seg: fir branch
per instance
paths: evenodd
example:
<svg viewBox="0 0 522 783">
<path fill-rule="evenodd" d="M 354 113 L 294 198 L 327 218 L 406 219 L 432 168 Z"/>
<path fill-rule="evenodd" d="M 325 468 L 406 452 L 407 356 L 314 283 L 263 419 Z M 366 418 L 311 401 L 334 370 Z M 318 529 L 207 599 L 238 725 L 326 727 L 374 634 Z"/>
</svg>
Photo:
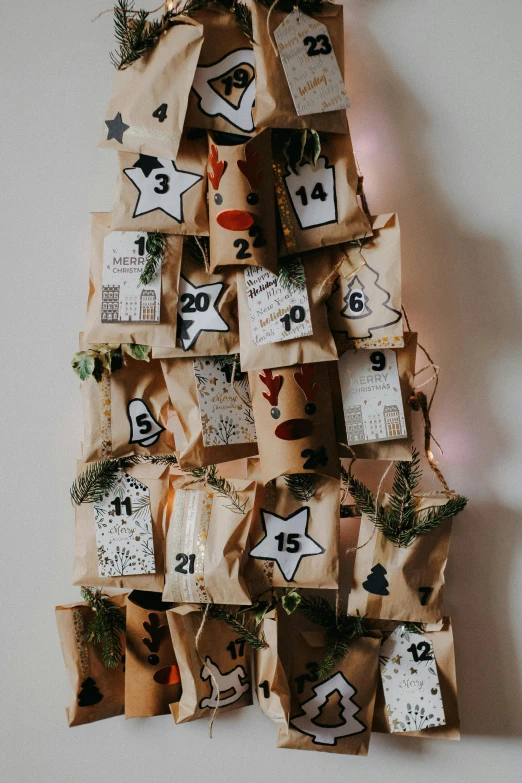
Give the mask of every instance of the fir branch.
<svg viewBox="0 0 522 783">
<path fill-rule="evenodd" d="M 425 626 L 423 623 L 405 622 L 399 627 L 403 629 L 403 632 L 410 633 L 414 633 L 423 634 L 425 631 Z"/>
<path fill-rule="evenodd" d="M 117 4 L 114 9 L 114 17 L 115 35 L 119 50 L 110 54 L 111 60 L 117 69 L 123 70 L 143 56 L 147 50 L 156 44 L 160 36 L 168 26 L 168 15 L 164 15 L 160 20 L 148 20 L 149 12 L 142 9 L 135 12 L 133 0 L 117 0 Z"/>
<path fill-rule="evenodd" d="M 154 465 L 177 466 L 179 465 L 177 458 L 175 454 L 170 455 L 166 454 L 162 454 L 160 455 L 144 455 L 142 458 L 144 461 Z"/>
<path fill-rule="evenodd" d="M 121 633 L 125 632 L 126 625 L 125 616 L 118 605 L 111 601 L 109 597 L 96 588 L 81 587 L 82 598 L 86 601 L 93 611 L 94 615 L 86 631 L 84 638 L 88 644 L 101 644 L 102 659 L 104 664 L 107 668 L 117 668 L 121 661 L 122 647 Z"/>
<path fill-rule="evenodd" d="M 146 262 L 143 270 L 140 276 L 140 282 L 144 287 L 157 275 L 158 268 L 162 261 L 166 247 L 167 235 L 156 232 L 149 232 L 147 236 L 146 247 Z"/>
<path fill-rule="evenodd" d="M 237 1 L 233 7 L 233 11 L 237 24 L 249 41 L 253 41 L 252 15 L 250 10 L 244 2 Z"/>
<path fill-rule="evenodd" d="M 299 501 L 305 502 L 314 497 L 317 491 L 316 478 L 314 474 L 292 474 L 284 476 L 285 482 L 291 493 L 294 498 Z"/>
<path fill-rule="evenodd" d="M 301 259 L 298 255 L 279 259 L 278 266 L 278 276 L 277 283 L 281 288 L 289 290 L 293 288 L 301 288 L 306 286 L 306 280 Z"/>
<path fill-rule="evenodd" d="M 214 620 L 220 620 L 226 623 L 238 636 L 238 641 L 243 641 L 254 649 L 261 649 L 269 647 L 264 638 L 259 638 L 245 625 L 238 619 L 238 613 L 232 613 L 224 605 L 208 604 L 208 616 Z"/>
<path fill-rule="evenodd" d="M 192 469 L 190 472 L 193 477 L 199 481 L 208 484 L 219 496 L 227 498 L 230 502 L 226 507 L 231 510 L 237 513 L 244 514 L 246 509 L 247 501 L 241 504 L 239 496 L 237 492 L 228 480 L 218 475 L 216 465 L 210 465 L 210 466 Z"/>
<path fill-rule="evenodd" d="M 118 471 L 143 463 L 175 466 L 179 465 L 176 456 L 172 455 L 131 455 L 117 459 L 106 459 L 87 465 L 86 469 L 75 480 L 70 490 L 71 502 L 76 506 L 86 503 L 92 503 L 100 501 L 104 494 L 112 491 L 116 483 Z"/>
<path fill-rule="evenodd" d="M 357 507 L 361 512 L 366 514 L 372 522 L 376 523 L 376 513 L 374 497 L 370 490 L 360 481 L 350 474 L 346 474 L 349 476 L 347 480 L 349 491 Z"/>
</svg>

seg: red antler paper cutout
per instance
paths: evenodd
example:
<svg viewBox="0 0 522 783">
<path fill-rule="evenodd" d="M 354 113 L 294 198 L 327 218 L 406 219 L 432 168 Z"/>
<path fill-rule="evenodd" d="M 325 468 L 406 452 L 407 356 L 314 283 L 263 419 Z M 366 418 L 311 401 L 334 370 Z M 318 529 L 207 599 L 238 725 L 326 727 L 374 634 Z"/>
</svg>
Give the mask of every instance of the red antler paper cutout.
<svg viewBox="0 0 522 783">
<path fill-rule="evenodd" d="M 283 379 L 280 375 L 273 376 L 270 369 L 263 369 L 264 375 L 260 374 L 259 377 L 263 384 L 268 388 L 269 392 L 262 391 L 263 396 L 268 400 L 271 405 L 276 406 L 278 401 L 278 395 L 282 385 Z"/>
<path fill-rule="evenodd" d="M 263 175 L 262 169 L 258 168 L 260 160 L 260 155 L 259 151 L 254 149 L 251 143 L 247 143 L 245 150 L 245 160 L 238 160 L 237 164 L 241 172 L 247 179 L 251 188 L 255 190 L 260 183 Z"/>
<path fill-rule="evenodd" d="M 226 162 L 219 160 L 218 150 L 215 145 L 211 145 L 211 150 L 208 156 L 208 161 L 212 170 L 208 172 L 208 177 L 215 191 L 218 189 L 220 181 L 226 166 Z"/>
<path fill-rule="evenodd" d="M 313 401 L 319 388 L 319 383 L 312 380 L 315 373 L 315 364 L 301 364 L 301 372 L 297 373 L 294 373 L 294 378 L 298 386 L 301 388 L 305 395 L 307 402 Z"/>
</svg>

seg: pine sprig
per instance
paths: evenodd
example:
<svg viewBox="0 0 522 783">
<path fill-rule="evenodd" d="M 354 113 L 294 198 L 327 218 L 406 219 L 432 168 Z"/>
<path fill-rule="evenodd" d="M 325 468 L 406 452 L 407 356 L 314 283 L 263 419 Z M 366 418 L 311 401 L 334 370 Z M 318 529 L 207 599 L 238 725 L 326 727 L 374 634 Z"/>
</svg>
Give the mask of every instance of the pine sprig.
<svg viewBox="0 0 522 783">
<path fill-rule="evenodd" d="M 86 503 L 92 503 L 100 501 L 104 494 L 111 492 L 116 484 L 118 471 L 143 463 L 176 466 L 178 462 L 175 455 L 129 455 L 129 456 L 117 459 L 106 459 L 87 465 L 86 469 L 75 480 L 70 490 L 71 502 L 76 506 Z"/>
<path fill-rule="evenodd" d="M 126 627 L 125 617 L 119 606 L 99 590 L 94 588 L 82 587 L 81 592 L 82 598 L 86 601 L 93 611 L 93 618 L 86 630 L 84 638 L 88 644 L 100 644 L 103 663 L 108 668 L 117 668 L 121 661 L 122 647 L 121 636 Z"/>
<path fill-rule="evenodd" d="M 238 619 L 238 612 L 234 613 L 223 605 L 208 604 L 208 615 L 211 619 L 224 621 L 238 636 L 238 641 L 243 641 L 253 649 L 262 649 L 268 647 L 264 637 L 258 638 L 250 628 Z"/>
<path fill-rule="evenodd" d="M 301 259 L 298 255 L 293 257 L 281 258 L 278 263 L 278 275 L 277 284 L 282 288 L 288 290 L 295 288 L 301 288 L 306 286 L 306 279 Z"/>
<path fill-rule="evenodd" d="M 291 474 L 284 476 L 285 482 L 293 497 L 298 501 L 305 502 L 314 497 L 317 491 L 317 486 L 314 474 Z"/>
<path fill-rule="evenodd" d="M 111 60 L 117 69 L 123 70 L 143 56 L 147 50 L 156 44 L 160 36 L 167 26 L 167 16 L 163 16 L 160 20 L 149 21 L 149 12 L 142 9 L 135 12 L 133 0 L 117 0 L 114 10 L 114 17 L 115 35 L 119 50 L 110 54 Z"/>
<path fill-rule="evenodd" d="M 247 502 L 241 503 L 237 492 L 228 480 L 218 475 L 216 465 L 210 465 L 210 466 L 192 469 L 190 472 L 193 477 L 199 481 L 208 484 L 219 496 L 227 498 L 230 502 L 226 507 L 230 510 L 244 515 Z"/>
<path fill-rule="evenodd" d="M 167 238 L 166 234 L 155 232 L 149 232 L 147 236 L 146 245 L 146 260 L 144 268 L 140 276 L 140 281 L 143 286 L 147 285 L 156 275 L 164 255 Z"/>
</svg>

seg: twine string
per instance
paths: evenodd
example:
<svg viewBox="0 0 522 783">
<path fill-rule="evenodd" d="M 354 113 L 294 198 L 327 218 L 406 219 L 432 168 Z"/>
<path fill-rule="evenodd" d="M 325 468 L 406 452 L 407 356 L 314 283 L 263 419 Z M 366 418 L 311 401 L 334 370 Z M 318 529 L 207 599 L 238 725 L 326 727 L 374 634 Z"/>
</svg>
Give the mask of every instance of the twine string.
<svg viewBox="0 0 522 783">
<path fill-rule="evenodd" d="M 204 247 L 197 236 L 194 236 L 194 239 L 198 247 L 203 258 L 204 263 L 207 274 L 210 274 L 210 269 L 209 260 L 208 260 L 206 251 Z"/>
<path fill-rule="evenodd" d="M 212 739 L 212 731 L 214 722 L 218 709 L 219 709 L 220 695 L 219 685 L 211 669 L 208 669 L 214 687 L 215 687 L 217 695 L 216 705 L 213 710 L 209 723 L 209 738 Z M 200 652 L 199 643 L 208 615 L 209 605 L 207 602 L 203 615 L 201 623 L 195 638 L 195 648 L 198 656 L 204 667 L 206 667 L 206 663 Z"/>
</svg>

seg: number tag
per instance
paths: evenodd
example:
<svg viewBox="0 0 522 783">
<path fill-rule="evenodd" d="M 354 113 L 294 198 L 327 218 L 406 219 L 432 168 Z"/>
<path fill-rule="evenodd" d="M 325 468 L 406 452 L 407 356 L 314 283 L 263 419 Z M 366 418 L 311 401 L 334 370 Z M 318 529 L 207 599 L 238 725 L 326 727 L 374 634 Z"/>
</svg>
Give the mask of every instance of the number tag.
<svg viewBox="0 0 522 783">
<path fill-rule="evenodd" d="M 339 222 L 338 218 L 335 185 L 335 170 L 333 165 L 329 165 L 326 157 L 321 154 L 314 169 L 309 163 L 299 166 L 297 174 L 291 171 L 283 178 L 300 228 L 304 230 Z"/>
<path fill-rule="evenodd" d="M 193 284 L 184 276 L 180 274 L 179 287 L 178 310 L 178 337 L 185 351 L 189 350 L 202 332 L 224 332 L 229 331 L 229 326 L 218 311 L 218 303 L 224 289 L 224 283 L 220 282 L 197 286 Z"/>
<path fill-rule="evenodd" d="M 101 320 L 102 324 L 121 323 L 159 323 L 161 307 L 161 260 L 155 275 L 146 286 L 141 285 L 140 276 L 145 266 L 147 234 L 143 232 L 111 232 L 104 238 L 103 259 L 99 259 L 99 263 L 102 267 L 101 306 Z M 112 336 L 109 329 L 108 337 Z"/>
<path fill-rule="evenodd" d="M 201 112 L 207 116 L 214 117 L 221 117 L 229 122 L 236 129 L 250 134 L 254 129 L 252 110 L 255 100 L 254 55 L 252 49 L 242 48 L 231 52 L 216 63 L 197 67 L 192 87 L 193 91 L 198 98 L 198 106 Z"/>
</svg>

